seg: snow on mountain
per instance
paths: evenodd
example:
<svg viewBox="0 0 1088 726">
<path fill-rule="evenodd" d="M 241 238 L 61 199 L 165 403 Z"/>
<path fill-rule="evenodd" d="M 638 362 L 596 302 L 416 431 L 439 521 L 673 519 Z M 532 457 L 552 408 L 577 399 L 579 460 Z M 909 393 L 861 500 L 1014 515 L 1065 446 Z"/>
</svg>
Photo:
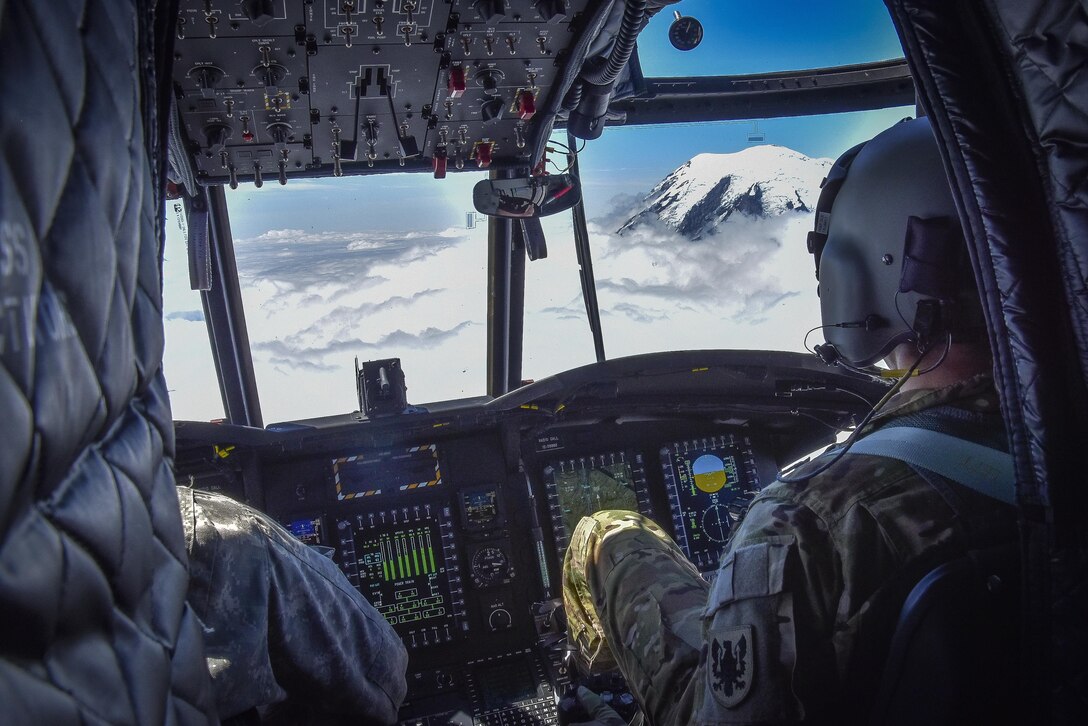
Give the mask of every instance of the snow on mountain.
<svg viewBox="0 0 1088 726">
<path fill-rule="evenodd" d="M 655 186 L 618 230 L 621 235 L 634 228 L 649 223 L 657 222 L 675 230 L 687 239 L 697 240 L 714 233 L 719 225 L 726 222 L 736 213 L 752 218 L 764 218 L 799 212 L 808 213 L 813 210 L 818 198 L 820 183 L 832 163 L 831 159 L 813 159 L 788 148 L 772 145 L 762 145 L 727 154 L 699 154 L 667 176 Z"/>
</svg>

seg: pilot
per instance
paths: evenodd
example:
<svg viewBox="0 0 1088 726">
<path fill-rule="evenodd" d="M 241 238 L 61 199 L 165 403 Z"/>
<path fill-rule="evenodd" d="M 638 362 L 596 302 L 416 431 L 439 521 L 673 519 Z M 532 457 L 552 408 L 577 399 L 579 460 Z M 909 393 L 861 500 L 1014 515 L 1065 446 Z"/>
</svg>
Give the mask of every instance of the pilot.
<svg viewBox="0 0 1088 726">
<path fill-rule="evenodd" d="M 393 724 L 406 691 L 407 653 L 398 635 L 373 606 L 354 588 L 331 559 L 305 545 L 265 515 L 225 496 L 184 487 L 177 487 L 190 566 L 188 601 L 204 625 L 206 656 L 220 718 L 247 717 L 259 709 L 265 723 L 304 724 Z"/>
<path fill-rule="evenodd" d="M 849 723 L 868 719 L 892 632 L 907 593 L 926 572 L 971 550 L 1009 541 L 1015 536 L 1015 507 L 947 476 L 882 455 L 848 452 L 850 444 L 869 451 L 876 432 L 895 426 L 942 434 L 955 445 L 971 442 L 995 452 L 1008 450 L 978 296 L 952 199 L 929 122 L 924 118 L 900 123 L 840 157 L 824 186 L 809 249 L 816 254 L 826 344 L 816 350 L 825 360 L 858 370 L 883 358 L 898 380 L 845 446 L 801 465 L 761 491 L 732 531 L 715 577 L 708 583 L 660 527 L 636 513 L 607 511 L 580 520 L 565 558 L 563 590 L 570 635 L 586 668 L 619 667 L 650 724 L 746 724 L 801 721 Z"/>
</svg>

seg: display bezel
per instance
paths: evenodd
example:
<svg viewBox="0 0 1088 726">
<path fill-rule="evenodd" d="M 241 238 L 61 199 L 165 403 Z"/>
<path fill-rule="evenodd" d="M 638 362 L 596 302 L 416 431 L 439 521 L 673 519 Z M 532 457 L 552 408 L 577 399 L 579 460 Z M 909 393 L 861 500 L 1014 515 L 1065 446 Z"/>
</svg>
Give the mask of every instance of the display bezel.
<svg viewBox="0 0 1088 726">
<path fill-rule="evenodd" d="M 545 485 L 551 517 L 554 541 L 558 557 L 562 560 L 573 532 L 566 524 L 558 486 L 555 476 L 557 469 L 563 472 L 568 464 L 572 469 L 594 469 L 621 464 L 628 468 L 635 497 L 637 511 L 647 517 L 653 517 L 653 510 L 651 505 L 642 454 L 637 452 L 617 451 L 606 453 L 552 460 L 547 463 L 543 471 Z"/>
<path fill-rule="evenodd" d="M 349 456 L 341 457 L 332 460 L 333 481 L 337 500 L 342 501 L 441 486 L 443 481 L 438 445 L 432 443 L 417 446 L 367 451 Z M 401 461 L 410 461 L 423 458 L 427 456 L 427 464 L 433 463 L 433 473 L 428 466 L 426 480 L 405 471 L 407 476 L 398 481 L 394 476 L 389 482 L 390 475 L 399 473 L 394 465 Z M 355 478 L 356 471 L 365 467 L 375 469 L 372 484 Z"/>
<path fill-rule="evenodd" d="M 668 443 L 662 446 L 659 453 L 676 542 L 687 557 L 703 572 L 716 569 L 733 524 L 728 510 L 729 504 L 739 496 L 758 488 L 758 476 L 749 439 L 733 433 L 723 433 Z M 707 455 L 714 456 L 722 463 L 721 473 L 726 474 L 724 483 L 718 484 L 713 472 L 696 472 L 694 464 Z M 714 521 L 717 526 L 725 524 L 728 528 L 717 537 L 700 533 L 691 522 L 694 515 L 703 526 L 712 509 L 716 517 Z M 736 482 L 730 483 L 727 473 L 731 469 Z M 732 464 L 726 464 L 726 458 L 732 459 Z M 690 482 L 689 491 L 683 488 Z M 700 486 L 700 477 L 704 477 Z"/>
</svg>

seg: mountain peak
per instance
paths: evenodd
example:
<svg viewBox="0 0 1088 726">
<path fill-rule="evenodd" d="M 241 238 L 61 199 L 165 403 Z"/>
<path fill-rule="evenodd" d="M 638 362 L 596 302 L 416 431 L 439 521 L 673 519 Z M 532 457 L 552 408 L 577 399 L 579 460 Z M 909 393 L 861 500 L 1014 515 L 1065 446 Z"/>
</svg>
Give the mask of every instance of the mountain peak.
<svg viewBox="0 0 1088 726">
<path fill-rule="evenodd" d="M 832 162 L 828 159 L 813 159 L 786 147 L 760 144 L 732 153 L 700 153 L 668 175 L 652 189 L 618 231 L 621 235 L 644 224 L 658 222 L 676 230 L 688 239 L 697 240 L 715 233 L 719 225 L 726 223 L 736 214 L 751 218 L 763 218 L 798 212 L 809 213 L 814 207 L 818 196 L 820 183 Z"/>
</svg>

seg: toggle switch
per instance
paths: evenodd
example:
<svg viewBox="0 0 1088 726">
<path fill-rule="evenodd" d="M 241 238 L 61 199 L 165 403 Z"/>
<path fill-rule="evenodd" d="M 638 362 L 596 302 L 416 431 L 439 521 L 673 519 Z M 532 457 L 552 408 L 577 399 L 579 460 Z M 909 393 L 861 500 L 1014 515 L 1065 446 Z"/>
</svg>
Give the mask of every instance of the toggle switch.
<svg viewBox="0 0 1088 726">
<path fill-rule="evenodd" d="M 464 66 L 452 66 L 449 70 L 449 74 L 447 88 L 450 98 L 460 98 L 466 89 L 466 76 Z"/>
<path fill-rule="evenodd" d="M 489 168 L 491 164 L 494 142 L 481 142 L 476 145 L 475 151 L 475 155 L 478 168 L 485 169 Z"/>
<path fill-rule="evenodd" d="M 437 149 L 432 159 L 433 174 L 435 179 L 443 179 L 446 177 L 447 167 L 447 154 L 445 149 Z"/>
<path fill-rule="evenodd" d="M 516 103 L 516 111 L 518 118 L 524 121 L 528 121 L 534 116 L 536 111 L 534 94 L 529 90 L 520 90 L 517 96 Z"/>
</svg>

